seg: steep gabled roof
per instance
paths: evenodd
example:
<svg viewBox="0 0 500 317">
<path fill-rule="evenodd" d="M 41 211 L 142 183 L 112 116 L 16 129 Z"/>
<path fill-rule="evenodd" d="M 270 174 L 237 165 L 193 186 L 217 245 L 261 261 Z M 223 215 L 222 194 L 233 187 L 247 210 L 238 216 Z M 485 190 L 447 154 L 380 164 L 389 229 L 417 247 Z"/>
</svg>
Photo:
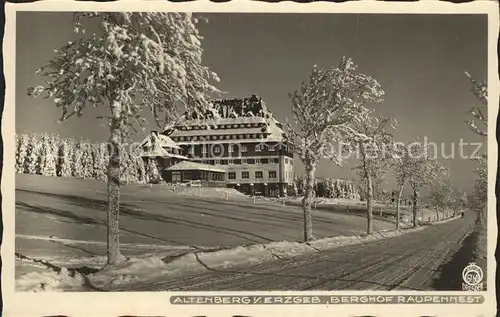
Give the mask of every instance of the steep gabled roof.
<svg viewBox="0 0 500 317">
<path fill-rule="evenodd" d="M 140 148 L 144 148 L 146 146 L 154 148 L 152 149 L 161 148 L 167 148 L 180 149 L 180 147 L 169 137 L 165 135 L 161 134 L 160 135 L 157 131 L 153 131 L 140 143 Z"/>
</svg>

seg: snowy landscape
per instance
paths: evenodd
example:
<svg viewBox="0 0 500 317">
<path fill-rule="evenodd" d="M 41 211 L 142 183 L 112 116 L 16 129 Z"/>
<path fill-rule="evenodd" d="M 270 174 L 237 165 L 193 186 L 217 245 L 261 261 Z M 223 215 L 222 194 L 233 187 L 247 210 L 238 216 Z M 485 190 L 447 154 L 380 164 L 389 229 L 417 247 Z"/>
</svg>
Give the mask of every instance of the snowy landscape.
<svg viewBox="0 0 500 317">
<path fill-rule="evenodd" d="M 295 31 L 286 38 L 279 24 L 264 15 L 160 13 L 69 13 L 23 12 L 18 14 L 16 94 L 15 176 L 16 291 L 76 291 L 389 290 L 462 290 L 462 270 L 473 261 L 486 273 L 487 174 L 486 157 L 487 116 L 486 47 L 480 38 L 487 33 L 479 16 L 450 17 L 441 22 L 435 17 L 411 17 L 407 25 L 399 17 L 331 15 L 315 18 L 293 15 L 278 18 Z M 401 44 L 381 45 L 369 56 L 372 22 L 394 31 L 379 36 L 381 42 Z M 419 70 L 412 66 L 413 54 L 400 48 L 411 44 L 428 65 Z M 444 155 L 465 139 L 471 147 L 464 152 Z M 447 44 L 460 55 L 442 66 L 441 62 L 448 56 Z M 420 26 L 424 20 L 436 27 L 443 25 L 439 30 Z M 323 47 L 330 34 L 337 44 Z M 354 41 L 347 34 L 358 34 L 365 42 Z M 241 38 L 254 38 L 260 50 Z M 30 41 L 30 37 L 43 39 L 54 31 L 53 39 Z M 467 21 L 475 28 L 457 28 Z M 325 32 L 312 37 L 302 26 L 313 32 Z M 326 32 L 325 24 L 337 31 Z M 298 42 L 307 41 L 308 50 Z"/>
</svg>

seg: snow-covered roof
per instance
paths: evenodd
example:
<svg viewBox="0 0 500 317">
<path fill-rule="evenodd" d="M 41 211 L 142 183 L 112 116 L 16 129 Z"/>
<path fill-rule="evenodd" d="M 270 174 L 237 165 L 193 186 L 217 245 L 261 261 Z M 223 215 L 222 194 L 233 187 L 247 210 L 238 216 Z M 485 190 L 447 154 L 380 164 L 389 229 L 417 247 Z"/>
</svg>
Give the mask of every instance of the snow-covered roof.
<svg viewBox="0 0 500 317">
<path fill-rule="evenodd" d="M 175 171 L 196 170 L 209 171 L 225 173 L 226 171 L 223 169 L 216 167 L 212 165 L 205 164 L 189 161 L 184 161 L 179 163 L 178 163 L 169 167 L 165 168 L 165 170 L 171 171 Z"/>
<path fill-rule="evenodd" d="M 265 117 L 268 111 L 266 106 L 261 97 L 254 95 L 246 98 L 236 98 L 214 99 L 209 102 L 209 108 L 203 116 L 205 118 L 209 117 L 228 118 L 253 116 L 258 117 Z M 185 115 L 187 119 L 195 119 L 198 115 L 195 113 L 186 113 Z"/>
<path fill-rule="evenodd" d="M 164 149 L 159 149 L 161 150 L 149 151 L 144 151 L 141 153 L 141 157 L 156 157 L 169 158 L 188 159 L 187 157 L 182 155 L 170 153 L 168 152 Z"/>
<path fill-rule="evenodd" d="M 168 157 L 173 158 L 186 159 L 188 158 L 179 154 L 169 152 L 167 149 L 177 149 L 177 150 L 181 149 L 170 137 L 163 135 L 159 134 L 154 130 L 151 134 L 142 141 L 139 147 L 142 157 L 162 157 L 166 158 Z"/>
<path fill-rule="evenodd" d="M 155 131 L 153 131 L 140 143 L 140 148 L 142 148 L 146 146 L 148 147 L 152 147 L 153 149 L 160 148 L 165 148 L 180 149 L 180 147 L 168 136 L 159 133 Z"/>
</svg>

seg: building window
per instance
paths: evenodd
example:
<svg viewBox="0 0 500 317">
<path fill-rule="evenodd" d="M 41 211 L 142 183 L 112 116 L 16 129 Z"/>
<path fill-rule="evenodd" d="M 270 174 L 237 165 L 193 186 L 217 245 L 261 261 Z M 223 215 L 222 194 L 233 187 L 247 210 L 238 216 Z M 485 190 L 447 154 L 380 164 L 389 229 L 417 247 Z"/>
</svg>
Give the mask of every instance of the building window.
<svg viewBox="0 0 500 317">
<path fill-rule="evenodd" d="M 213 146 L 213 150 L 215 154 L 219 154 L 221 153 L 221 149 L 220 145 L 217 144 Z"/>
<path fill-rule="evenodd" d="M 268 164 L 269 160 L 267 158 L 264 158 L 260 159 L 261 164 Z"/>
<path fill-rule="evenodd" d="M 248 151 L 247 146 L 248 145 L 241 145 L 241 152 L 247 152 Z"/>
<path fill-rule="evenodd" d="M 235 159 L 234 162 L 234 164 L 238 165 L 242 164 L 242 160 L 240 159 Z"/>
<path fill-rule="evenodd" d="M 233 165 L 234 164 L 234 160 L 233 159 L 229 159 L 228 162 L 229 165 Z"/>
<path fill-rule="evenodd" d="M 221 159 L 220 164 L 224 165 L 228 165 L 228 160 L 222 160 Z"/>
<path fill-rule="evenodd" d="M 210 165 L 214 165 L 215 161 L 214 163 L 214 160 L 209 160 L 208 163 Z"/>
<path fill-rule="evenodd" d="M 202 154 L 206 154 L 207 152 L 207 146 L 206 145 L 202 145 Z"/>
<path fill-rule="evenodd" d="M 255 164 L 261 164 L 261 159 L 260 158 L 256 158 L 255 160 Z"/>
<path fill-rule="evenodd" d="M 256 171 L 255 174 L 255 178 L 258 179 L 262 179 L 263 177 L 263 171 Z"/>
<path fill-rule="evenodd" d="M 247 164 L 255 164 L 255 159 L 247 159 Z"/>
<path fill-rule="evenodd" d="M 277 178 L 277 172 L 275 171 L 269 171 L 269 177 L 270 179 L 274 179 Z"/>
<path fill-rule="evenodd" d="M 232 180 L 236 179 L 236 172 L 228 172 L 228 179 Z"/>
<path fill-rule="evenodd" d="M 241 164 L 248 164 L 248 163 L 247 159 L 243 158 L 245 159 L 241 159 Z"/>
<path fill-rule="evenodd" d="M 181 181 L 181 173 L 179 172 L 172 172 L 172 183 L 182 182 Z"/>
<path fill-rule="evenodd" d="M 273 159 L 273 163 L 279 163 L 279 158 L 273 158 L 272 161 Z"/>
<path fill-rule="evenodd" d="M 268 147 L 268 151 L 275 151 L 275 147 L 277 146 L 274 145 L 272 145 Z"/>
<path fill-rule="evenodd" d="M 255 147 L 255 151 L 258 152 L 262 151 L 262 147 L 261 144 L 257 144 Z"/>
<path fill-rule="evenodd" d="M 220 160 L 214 160 L 214 162 L 216 165 L 220 164 Z"/>
<path fill-rule="evenodd" d="M 249 179 L 249 172 L 247 171 L 243 171 L 242 174 L 242 179 Z"/>
</svg>

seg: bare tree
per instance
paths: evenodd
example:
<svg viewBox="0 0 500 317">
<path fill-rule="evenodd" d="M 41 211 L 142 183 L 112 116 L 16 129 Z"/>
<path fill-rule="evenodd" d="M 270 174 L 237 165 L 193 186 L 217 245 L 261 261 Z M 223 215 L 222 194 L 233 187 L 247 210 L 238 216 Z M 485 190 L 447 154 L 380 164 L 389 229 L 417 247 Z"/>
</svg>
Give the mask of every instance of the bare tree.
<svg viewBox="0 0 500 317">
<path fill-rule="evenodd" d="M 367 222 L 367 234 L 371 234 L 373 229 L 373 210 L 374 188 L 374 179 L 381 179 L 386 174 L 388 167 L 392 165 L 393 151 L 393 132 L 396 128 L 397 123 L 395 119 L 382 117 L 373 117 L 368 115 L 360 118 L 356 126 L 356 130 L 363 134 L 362 138 L 353 142 L 354 146 L 359 154 L 359 159 L 360 163 L 356 168 L 359 172 L 360 177 L 365 181 L 366 190 Z"/>
<path fill-rule="evenodd" d="M 449 182 L 450 181 L 437 181 L 431 186 L 430 195 L 430 202 L 431 206 L 435 208 L 436 214 L 436 219 L 439 220 L 439 211 L 443 211 L 447 208 L 451 207 L 453 203 L 453 188 Z"/>
<path fill-rule="evenodd" d="M 486 212 L 487 203 L 486 205 L 487 197 L 487 158 L 485 153 L 479 161 L 479 166 L 476 170 L 477 178 L 474 184 L 474 193 L 476 202 L 474 205 L 478 213 L 479 220 L 482 222 Z M 481 108 L 476 106 L 471 108 L 469 112 L 474 118 L 466 121 L 467 126 L 475 133 L 484 137 L 488 135 L 487 130 L 487 116 Z M 468 72 L 464 72 L 472 84 L 471 90 L 473 93 L 481 103 L 482 107 L 487 107 L 488 103 L 487 93 L 487 82 L 474 80 Z"/>
<path fill-rule="evenodd" d="M 408 174 L 408 181 L 413 191 L 413 226 L 417 227 L 417 214 L 419 209 L 420 197 L 420 191 L 423 187 L 428 186 L 439 180 L 440 180 L 449 175 L 449 170 L 441 165 L 429 152 L 428 146 L 416 140 L 409 145 L 406 169 Z"/>
<path fill-rule="evenodd" d="M 341 150 L 333 148 L 338 142 L 358 133 L 348 126 L 359 119 L 366 111 L 365 104 L 381 102 L 384 93 L 379 83 L 373 78 L 365 74 L 356 71 L 357 67 L 350 58 L 343 57 L 338 66 L 327 69 L 321 69 L 315 66 L 312 71 L 307 81 L 303 82 L 300 88 L 289 95 L 292 104 L 293 124 L 287 123 L 289 136 L 294 152 L 298 154 L 305 166 L 306 171 L 305 190 L 303 201 L 304 217 L 304 240 L 309 241 L 314 239 L 312 232 L 312 221 L 311 208 L 316 167 L 320 159 L 330 159 L 338 165 L 341 161 Z"/>
<path fill-rule="evenodd" d="M 481 107 L 475 106 L 468 111 L 474 118 L 466 121 L 467 126 L 475 133 L 482 136 L 487 136 L 487 117 Z M 488 103 L 487 92 L 487 86 L 485 82 L 478 81 L 472 78 L 472 76 L 468 72 L 464 72 L 470 81 L 472 86 L 471 90 L 481 103 L 483 107 L 487 107 Z M 478 123 L 483 126 L 484 127 L 479 127 Z"/>
<path fill-rule="evenodd" d="M 202 64 L 202 54 L 201 39 L 196 26 L 196 20 L 190 14 L 182 13 L 78 13 L 74 15 L 74 30 L 77 38 L 55 51 L 55 57 L 37 71 L 45 79 L 45 86 L 39 86 L 28 89 L 28 93 L 34 96 L 44 93 L 46 98 L 51 98 L 62 111 L 61 121 L 65 121 L 75 115 L 80 117 L 87 106 L 106 107 L 110 113 L 104 117 L 109 125 L 110 133 L 109 141 L 112 146 L 108 169 L 108 181 L 107 246 L 108 264 L 116 264 L 124 260 L 119 247 L 120 152 L 123 142 L 140 128 L 144 129 L 147 122 L 143 115 L 145 110 L 151 112 L 157 124 L 161 127 L 166 123 L 177 120 L 179 107 L 192 111 L 196 109 L 203 113 L 210 93 L 217 92 L 216 88 L 209 83 L 210 79 L 218 80 L 217 76 Z M 88 30 L 99 28 L 99 35 Z"/>
<path fill-rule="evenodd" d="M 401 142 L 397 142 L 394 148 L 395 152 L 394 159 L 395 174 L 398 187 L 396 202 L 396 229 L 400 230 L 401 203 L 404 187 L 408 181 L 411 175 L 411 167 L 412 161 L 409 152 L 409 145 Z"/>
</svg>

